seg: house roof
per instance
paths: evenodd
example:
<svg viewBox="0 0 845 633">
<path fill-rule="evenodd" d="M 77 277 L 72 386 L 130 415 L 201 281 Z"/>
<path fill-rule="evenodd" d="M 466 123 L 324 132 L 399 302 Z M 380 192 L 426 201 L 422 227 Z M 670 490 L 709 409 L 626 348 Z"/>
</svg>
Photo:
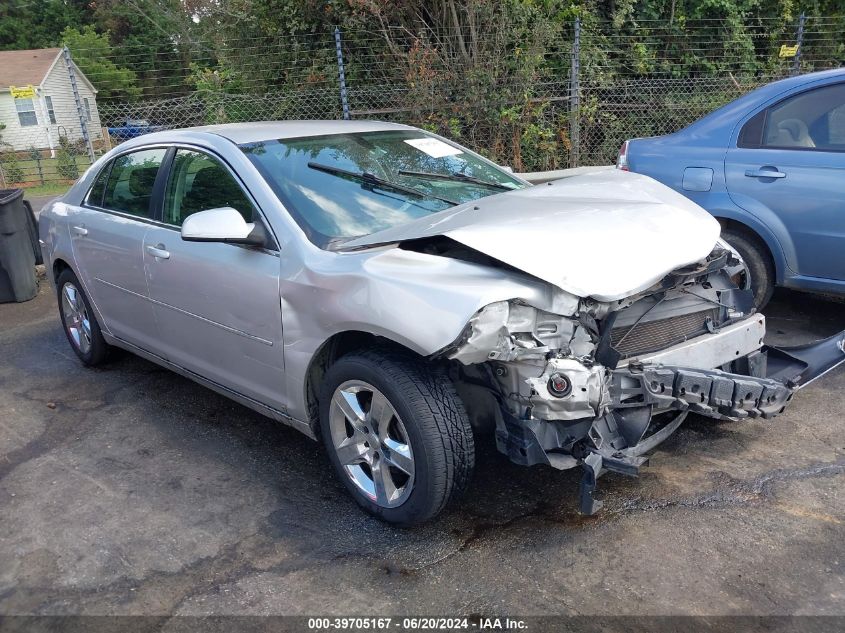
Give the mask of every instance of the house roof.
<svg viewBox="0 0 845 633">
<path fill-rule="evenodd" d="M 39 86 L 42 82 L 61 51 L 60 47 L 43 49 L 8 51 L 0 51 L 0 90 L 13 86 L 19 87 L 28 85 Z"/>
</svg>

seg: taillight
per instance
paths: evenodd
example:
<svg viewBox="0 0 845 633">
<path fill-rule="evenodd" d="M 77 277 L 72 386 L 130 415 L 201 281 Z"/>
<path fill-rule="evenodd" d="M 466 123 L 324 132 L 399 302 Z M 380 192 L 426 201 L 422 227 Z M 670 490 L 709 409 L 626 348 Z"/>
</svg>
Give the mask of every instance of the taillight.
<svg viewBox="0 0 845 633">
<path fill-rule="evenodd" d="M 621 146 L 619 152 L 616 165 L 617 169 L 629 171 L 628 156 L 627 157 L 629 140 L 625 140 Z"/>
</svg>

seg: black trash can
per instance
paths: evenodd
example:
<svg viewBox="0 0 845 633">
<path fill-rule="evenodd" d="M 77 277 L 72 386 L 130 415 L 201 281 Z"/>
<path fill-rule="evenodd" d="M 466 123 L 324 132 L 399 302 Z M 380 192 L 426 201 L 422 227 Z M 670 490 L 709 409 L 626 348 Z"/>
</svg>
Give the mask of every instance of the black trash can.
<svg viewBox="0 0 845 633">
<path fill-rule="evenodd" d="M 33 209 L 31 203 L 25 199 L 23 201 L 27 212 L 26 217 L 28 230 L 33 250 L 36 265 L 43 265 L 43 255 L 40 247 L 38 223 Z"/>
<path fill-rule="evenodd" d="M 33 246 L 30 209 L 24 203 L 22 189 L 0 190 L 0 302 L 20 302 L 30 300 L 37 295 L 37 283 L 35 271 L 36 260 Z"/>
</svg>

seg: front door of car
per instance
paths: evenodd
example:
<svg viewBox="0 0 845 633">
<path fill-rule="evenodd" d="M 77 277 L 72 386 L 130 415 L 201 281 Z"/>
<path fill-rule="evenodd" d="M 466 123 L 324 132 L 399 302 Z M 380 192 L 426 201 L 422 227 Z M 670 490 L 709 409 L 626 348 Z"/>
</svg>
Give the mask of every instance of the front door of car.
<svg viewBox="0 0 845 633">
<path fill-rule="evenodd" d="M 845 179 L 845 84 L 834 84 L 793 95 L 759 112 L 744 123 L 733 146 L 727 152 L 725 166 L 727 188 L 734 202 L 765 222 L 781 222 L 794 244 L 795 255 L 789 266 L 800 275 L 845 281 Z"/>
<path fill-rule="evenodd" d="M 79 275 L 101 316 L 105 326 L 113 335 L 135 345 L 154 351 L 159 341 L 152 306 L 148 299 L 142 252 L 143 238 L 152 225 L 154 187 L 159 169 L 168 150 L 161 148 L 136 151 L 117 157 L 101 171 L 82 205 L 69 208 L 69 228 Z"/>
<path fill-rule="evenodd" d="M 214 382 L 275 408 L 284 409 L 282 326 L 279 287 L 280 262 L 275 243 L 268 243 L 265 248 L 215 242 L 189 242 L 181 239 L 180 226 L 186 217 L 199 211 L 228 206 L 239 210 L 248 222 L 263 221 L 255 206 L 227 167 L 209 154 L 178 148 L 170 166 L 162 207 L 163 226 L 152 227 L 145 236 L 143 255 L 149 290 L 167 359 Z"/>
</svg>

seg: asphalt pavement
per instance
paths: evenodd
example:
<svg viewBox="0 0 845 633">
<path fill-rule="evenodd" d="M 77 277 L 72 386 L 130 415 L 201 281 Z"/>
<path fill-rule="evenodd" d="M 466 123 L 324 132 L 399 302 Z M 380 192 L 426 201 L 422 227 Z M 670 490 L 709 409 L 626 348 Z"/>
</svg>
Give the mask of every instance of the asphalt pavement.
<svg viewBox="0 0 845 633">
<path fill-rule="evenodd" d="M 784 416 L 726 424 L 693 417 L 656 452 L 639 480 L 606 474 L 599 482 L 605 510 L 593 518 L 576 513 L 579 472 L 514 466 L 492 448 L 492 438 L 481 438 L 477 471 L 466 499 L 437 520 L 418 529 L 398 530 L 361 513 L 332 473 L 319 444 L 149 362 L 125 353 L 101 369 L 82 368 L 64 338 L 51 289 L 44 282 L 36 300 L 0 306 L 0 614 L 307 614 L 312 615 L 397 614 L 695 614 L 845 614 L 845 492 L 845 369 L 832 372 L 800 392 Z M 803 343 L 845 329 L 845 305 L 781 290 L 768 309 L 770 343 Z"/>
</svg>

